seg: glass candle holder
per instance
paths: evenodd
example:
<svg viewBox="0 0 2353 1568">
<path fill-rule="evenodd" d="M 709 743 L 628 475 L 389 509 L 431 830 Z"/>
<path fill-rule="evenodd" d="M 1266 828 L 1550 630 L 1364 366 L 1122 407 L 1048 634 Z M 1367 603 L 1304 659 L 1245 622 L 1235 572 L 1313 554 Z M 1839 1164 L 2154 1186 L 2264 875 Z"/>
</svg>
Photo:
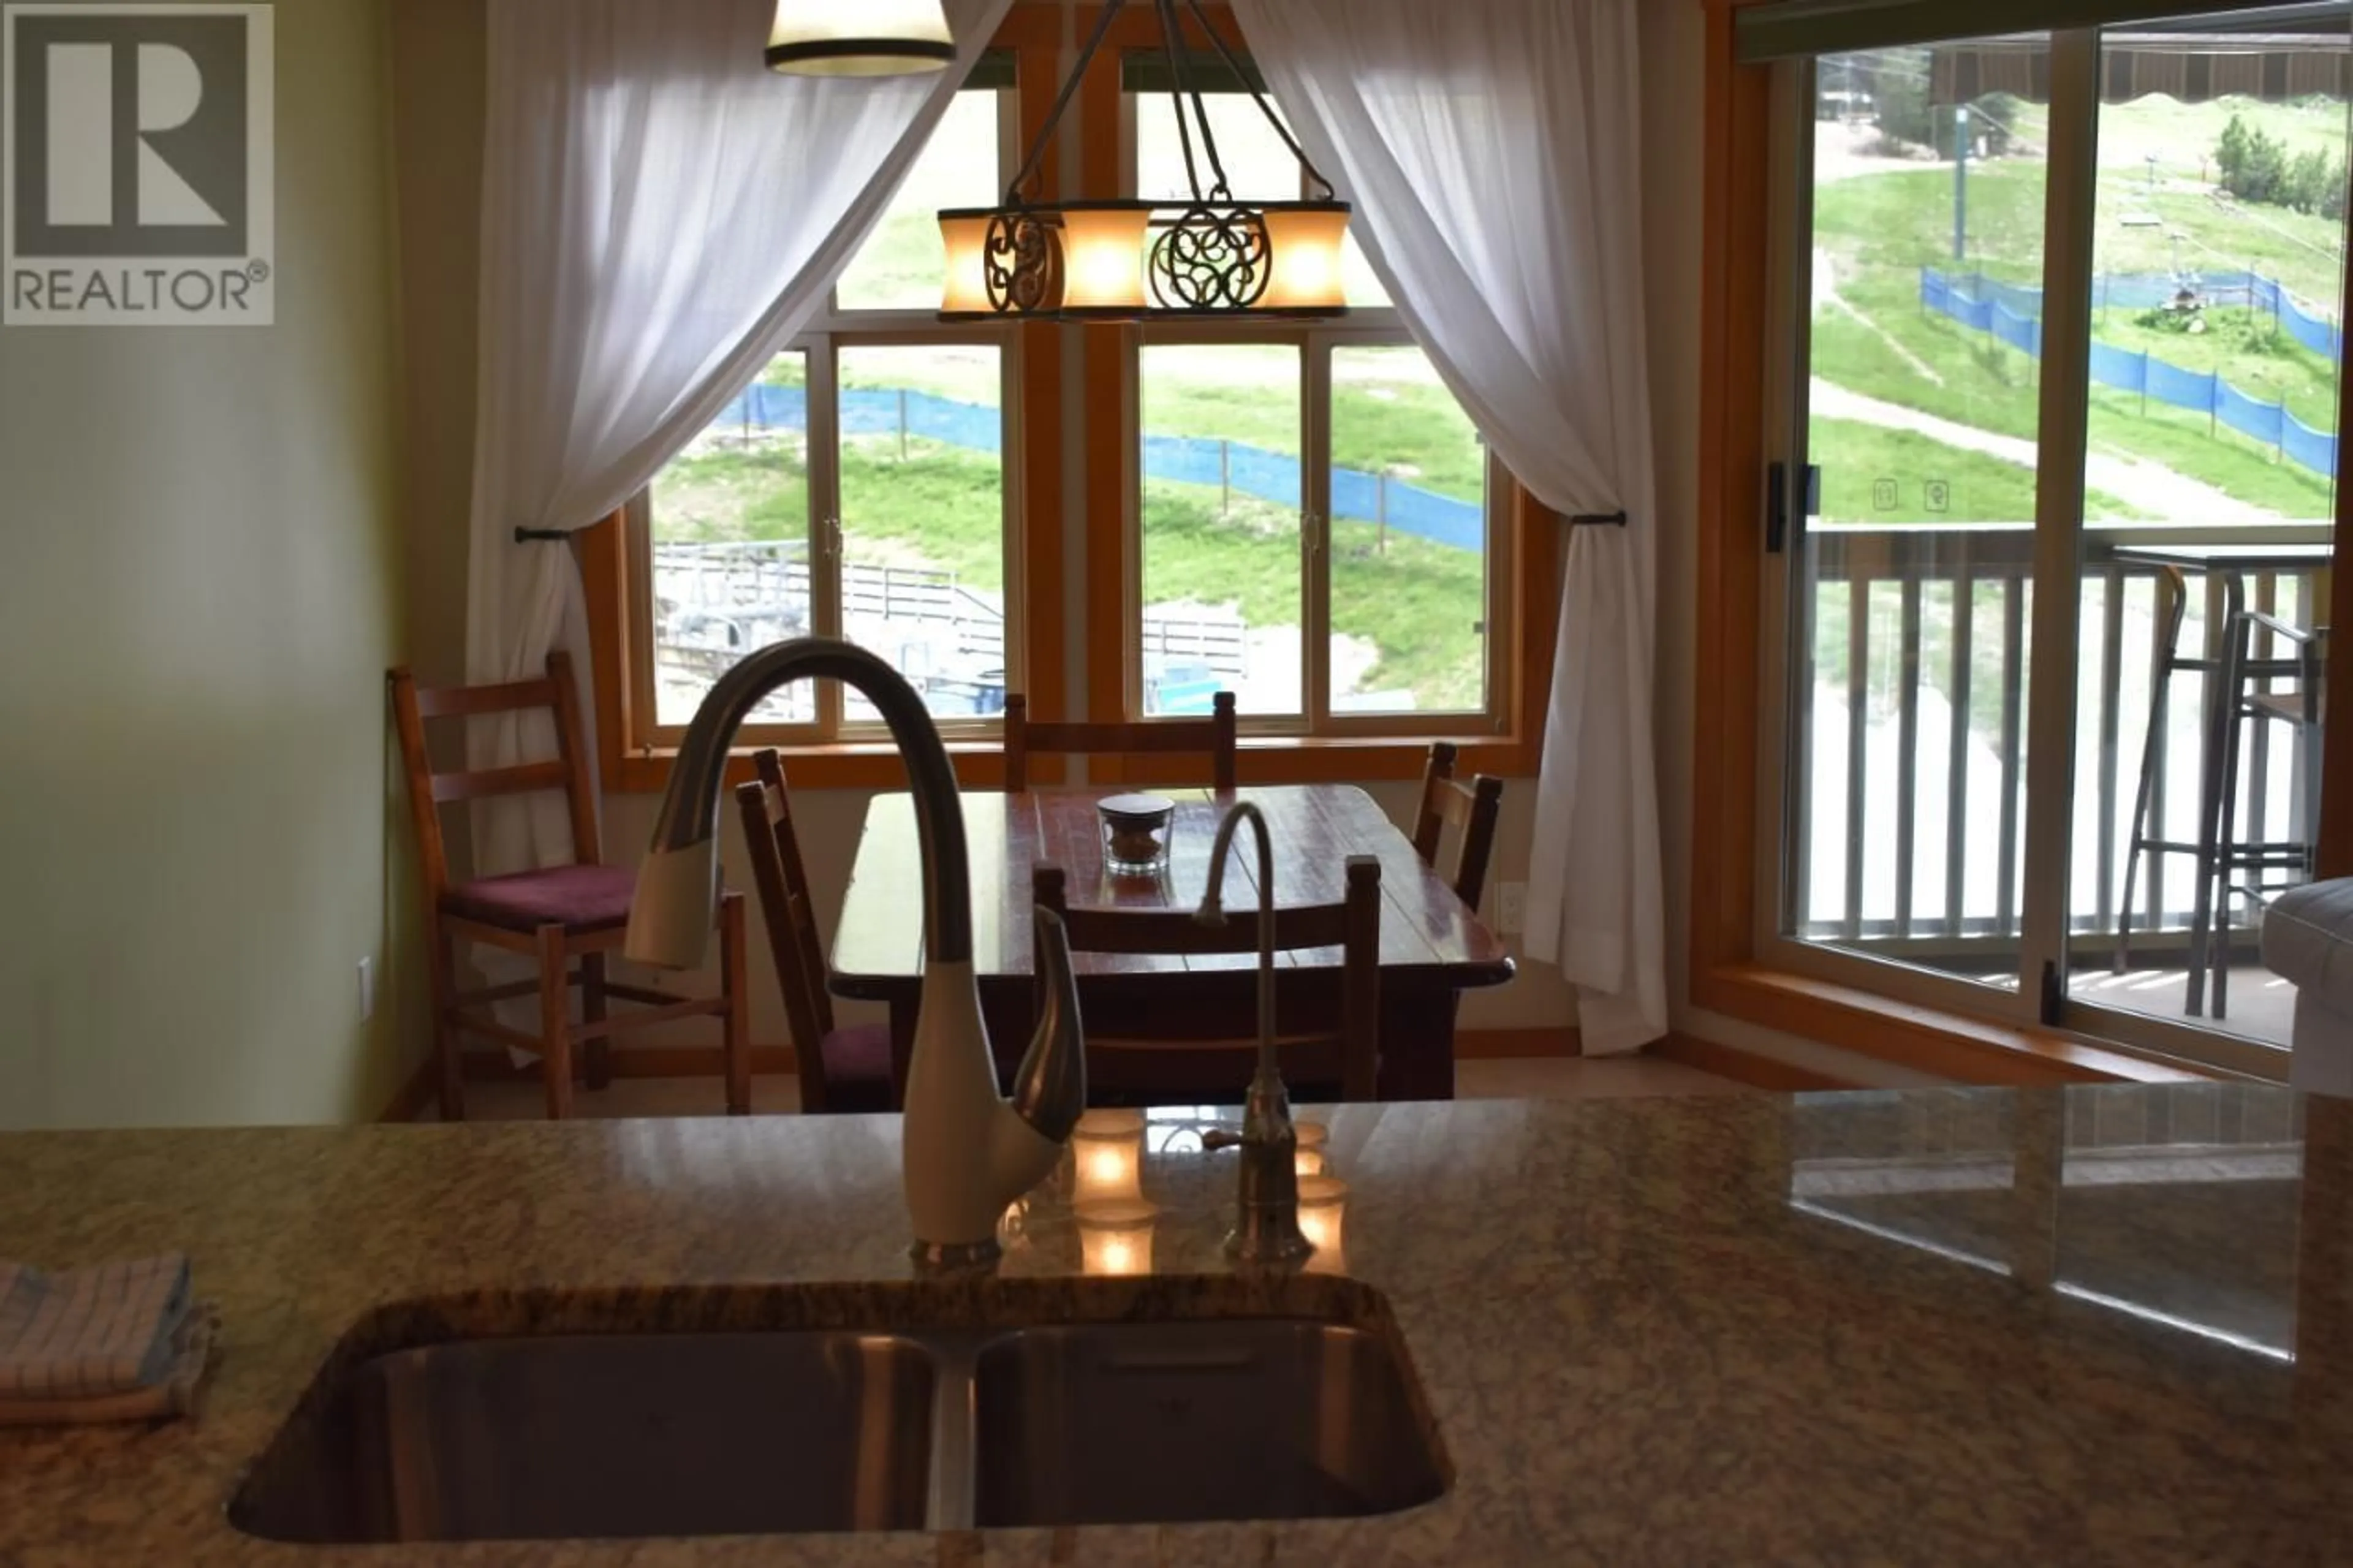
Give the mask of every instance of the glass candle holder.
<svg viewBox="0 0 2353 1568">
<path fill-rule="evenodd" d="M 1141 1164 L 1145 1142 L 1145 1122 L 1140 1111 L 1110 1110 L 1086 1111 L 1074 1128 L 1071 1141 L 1072 1165 L 1072 1203 L 1079 1205 L 1141 1200 Z"/>
<path fill-rule="evenodd" d="M 1168 866 L 1175 803 L 1166 797 L 1145 793 L 1109 796 L 1097 804 L 1103 838 L 1103 860 L 1105 870 L 1119 876 L 1153 876 Z"/>
<path fill-rule="evenodd" d="M 1345 1226 L 1347 1183 L 1336 1177 L 1315 1175 L 1297 1179 L 1300 1230 L 1317 1249 L 1318 1256 L 1327 1252 L 1336 1256 L 1342 1253 L 1345 1243 Z"/>
<path fill-rule="evenodd" d="M 1294 1127 L 1296 1140 L 1300 1149 L 1323 1150 L 1328 1138 L 1328 1127 L 1323 1123 L 1305 1121 L 1295 1121 Z"/>
<path fill-rule="evenodd" d="M 1089 1203 L 1074 1210 L 1080 1235 L 1083 1274 L 1092 1277 L 1131 1277 L 1147 1275 L 1152 1271 L 1153 1238 L 1157 1209 L 1141 1199 Z"/>
<path fill-rule="evenodd" d="M 1300 1178 L 1319 1177 L 1326 1174 L 1327 1162 L 1324 1152 L 1319 1149 L 1302 1146 L 1296 1151 L 1294 1159 L 1295 1173 Z"/>
</svg>

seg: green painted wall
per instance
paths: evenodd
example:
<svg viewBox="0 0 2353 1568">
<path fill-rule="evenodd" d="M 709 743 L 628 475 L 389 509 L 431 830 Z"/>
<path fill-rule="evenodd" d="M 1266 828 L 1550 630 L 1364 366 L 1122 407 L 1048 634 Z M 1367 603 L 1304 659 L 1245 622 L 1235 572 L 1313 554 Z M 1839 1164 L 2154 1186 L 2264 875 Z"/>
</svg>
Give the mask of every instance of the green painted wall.
<svg viewBox="0 0 2353 1568">
<path fill-rule="evenodd" d="M 396 1089 L 420 1037 L 409 869 L 387 818 L 400 805 L 384 718 L 383 673 L 403 642 L 386 0 L 285 0 L 277 6 L 279 316 L 274 328 L 0 329 L 0 1127 L 330 1121 L 375 1116 Z M 377 1013 L 360 1022 L 355 970 L 363 955 L 377 964 Z"/>
</svg>

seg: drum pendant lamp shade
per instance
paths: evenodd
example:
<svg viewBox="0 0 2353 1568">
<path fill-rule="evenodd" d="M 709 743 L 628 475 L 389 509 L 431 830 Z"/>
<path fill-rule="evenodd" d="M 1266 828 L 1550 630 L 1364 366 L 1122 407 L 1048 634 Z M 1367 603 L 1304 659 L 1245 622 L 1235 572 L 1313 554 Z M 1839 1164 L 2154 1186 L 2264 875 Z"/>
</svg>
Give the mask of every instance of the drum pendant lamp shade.
<svg viewBox="0 0 2353 1568">
<path fill-rule="evenodd" d="M 942 69 L 955 59 L 955 48 L 940 0 L 779 0 L 765 55 L 768 68 L 781 73 L 845 77 L 874 77 L 914 74 Z"/>
</svg>

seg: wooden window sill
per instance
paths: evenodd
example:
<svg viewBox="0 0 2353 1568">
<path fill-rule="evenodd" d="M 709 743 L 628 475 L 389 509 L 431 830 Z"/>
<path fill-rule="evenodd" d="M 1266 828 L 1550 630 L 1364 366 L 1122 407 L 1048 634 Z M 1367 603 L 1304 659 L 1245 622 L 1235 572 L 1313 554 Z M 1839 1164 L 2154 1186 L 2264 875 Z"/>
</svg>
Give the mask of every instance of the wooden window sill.
<svg viewBox="0 0 2353 1568">
<path fill-rule="evenodd" d="M 1241 781 L 1248 784 L 1343 783 L 1419 778 L 1427 759 L 1429 741 L 1383 737 L 1263 737 L 1243 740 L 1238 755 Z M 905 786 L 904 767 L 894 746 L 881 742 L 780 747 L 789 780 L 797 788 L 896 790 Z M 1461 742 L 1457 773 L 1533 778 L 1540 755 L 1536 743 L 1505 737 Z M 603 783 L 606 790 L 626 794 L 657 794 L 667 788 L 675 751 L 656 749 L 606 758 Z M 1005 776 L 1002 752 L 994 741 L 949 745 L 959 784 L 969 789 L 1002 789 Z M 1147 755 L 1091 757 L 1089 775 L 1100 783 L 1145 782 L 1166 772 L 1166 760 Z M 1053 784 L 1064 779 L 1061 758 L 1037 755 L 1029 763 L 1033 782 Z M 750 747 L 734 751 L 725 777 L 730 785 L 751 779 Z"/>
<path fill-rule="evenodd" d="M 1857 1054 L 1968 1084 L 2010 1087 L 2047 1087 L 2071 1084 L 2199 1082 L 2222 1076 L 2126 1053 L 2059 1030 L 2021 1027 L 1896 1000 L 1864 990 L 1752 964 L 1729 964 L 1694 973 L 1692 991 L 1694 1005 Z"/>
</svg>

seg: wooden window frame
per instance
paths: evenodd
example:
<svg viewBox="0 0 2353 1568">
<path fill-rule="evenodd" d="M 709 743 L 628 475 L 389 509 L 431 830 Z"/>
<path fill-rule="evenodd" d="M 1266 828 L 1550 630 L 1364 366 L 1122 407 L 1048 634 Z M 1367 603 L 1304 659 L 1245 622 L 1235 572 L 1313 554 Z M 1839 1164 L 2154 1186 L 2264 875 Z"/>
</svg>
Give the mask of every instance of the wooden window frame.
<svg viewBox="0 0 2353 1568">
<path fill-rule="evenodd" d="M 1018 411 L 1008 408 L 1008 483 L 1018 465 L 1018 623 L 1025 691 L 1035 717 L 1113 721 L 1126 716 L 1126 552 L 1091 551 L 1083 589 L 1084 631 L 1074 634 L 1064 613 L 1069 565 L 1065 524 L 1064 443 L 1084 438 L 1064 427 L 1066 333 L 1080 332 L 1080 399 L 1088 410 L 1122 408 L 1132 380 L 1134 327 L 1026 323 L 1010 330 Z M 1491 557 L 1491 604 L 1508 628 L 1491 691 L 1492 726 L 1457 739 L 1463 770 L 1525 778 L 1536 774 L 1553 671 L 1564 523 L 1496 466 L 1488 502 L 1498 542 Z M 595 708 L 603 788 L 618 793 L 658 793 L 668 785 L 673 751 L 652 741 L 651 719 L 633 673 L 646 651 L 632 610 L 635 569 L 625 510 L 582 532 L 577 546 L 592 630 Z M 1376 732 L 1245 736 L 1240 763 L 1245 784 L 1404 780 L 1420 777 L 1434 730 L 1409 724 Z M 1100 11 L 1022 2 L 1008 13 L 990 46 L 1016 59 L 1018 141 L 1026 148 L 1041 131 L 1057 89 Z M 1159 26 L 1148 8 L 1131 7 L 1116 18 L 1102 56 L 1074 100 L 1077 177 L 1088 188 L 1114 187 L 1124 173 L 1120 58 L 1157 45 Z M 794 783 L 806 788 L 903 788 L 904 764 L 887 740 L 857 740 L 785 747 Z M 1129 462 L 1123 442 L 1085 441 L 1082 499 L 1086 517 L 1126 517 Z M 959 781 L 968 788 L 1003 787 L 1002 744 L 992 736 L 949 741 Z M 1089 759 L 1089 777 L 1111 784 L 1145 775 L 1151 758 L 1113 755 Z M 1059 137 L 1041 158 L 1040 189 L 1063 189 L 1064 146 Z M 1084 637 L 1086 680 L 1074 691 L 1065 674 L 1073 635 Z M 1060 783 L 1063 764 L 1052 758 L 1031 764 L 1036 783 Z M 751 778 L 748 746 L 730 760 L 730 784 Z M 1235 36 L 1230 12 L 1217 4 L 1206 8 L 1228 38 Z"/>
<path fill-rule="evenodd" d="M 1964 1009 L 1903 1000 L 1844 979 L 1831 979 L 1765 962 L 1757 933 L 1775 897 L 1755 786 L 1765 761 L 1767 692 L 1759 686 L 1769 556 L 1764 545 L 1768 380 L 1772 366 L 1773 268 L 1756 265 L 1772 243 L 1774 106 L 1769 68 L 1737 63 L 1733 26 L 1738 10 L 1774 0 L 1704 0 L 1705 20 L 1698 519 L 1689 951 L 1691 1003 L 1696 1007 L 1959 1081 L 2020 1085 L 2170 1080 L 2223 1076 L 2066 1030 L 2021 1025 Z M 2353 875 L 2353 721 L 2332 719 L 2326 731 L 2319 876 Z M 2353 676 L 2353 637 L 2331 638 L 2327 688 L 2331 707 Z M 2331 573 L 2333 623 L 2353 623 L 2353 572 Z M 2338 486 L 2334 524 L 2339 554 L 2353 537 L 2353 486 Z M 2348 434 L 2348 398 L 2338 405 L 2339 441 Z"/>
</svg>

